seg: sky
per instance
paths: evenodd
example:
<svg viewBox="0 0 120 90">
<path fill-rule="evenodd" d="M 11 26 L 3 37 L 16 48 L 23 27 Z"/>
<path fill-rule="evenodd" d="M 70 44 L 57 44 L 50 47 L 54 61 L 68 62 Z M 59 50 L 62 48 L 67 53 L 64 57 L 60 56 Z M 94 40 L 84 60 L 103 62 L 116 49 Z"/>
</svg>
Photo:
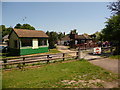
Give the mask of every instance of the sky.
<svg viewBox="0 0 120 90">
<path fill-rule="evenodd" d="M 14 27 L 17 23 L 24 24 L 29 24 L 35 27 L 36 30 L 51 31 L 61 32 L 65 32 L 67 34 L 71 31 L 69 30 L 77 29 L 78 33 L 81 34 L 86 33 L 91 34 L 97 32 L 95 31 L 100 31 L 105 27 L 105 23 L 104 23 L 107 19 L 105 18 L 109 18 L 112 15 L 110 11 L 107 7 L 108 4 L 109 6 L 109 2 L 2 2 L 2 24 L 6 26 L 7 27 L 11 26 Z"/>
</svg>

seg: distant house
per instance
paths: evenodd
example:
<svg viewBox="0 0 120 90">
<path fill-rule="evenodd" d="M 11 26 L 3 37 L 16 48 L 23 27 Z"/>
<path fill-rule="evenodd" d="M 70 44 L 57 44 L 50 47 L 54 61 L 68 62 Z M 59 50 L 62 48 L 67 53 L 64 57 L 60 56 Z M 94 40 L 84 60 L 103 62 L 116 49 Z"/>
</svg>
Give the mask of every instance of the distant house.
<svg viewBox="0 0 120 90">
<path fill-rule="evenodd" d="M 68 45 L 70 41 L 70 39 L 69 35 L 66 35 L 66 36 L 62 38 L 62 39 L 58 41 L 58 45 Z"/>
<path fill-rule="evenodd" d="M 60 40 L 58 41 L 58 45 L 68 45 L 72 47 L 74 47 L 78 44 L 84 44 L 86 43 L 89 44 L 87 43 L 92 42 L 92 37 L 91 39 L 90 35 L 86 35 L 86 34 L 79 35 L 75 33 L 72 32 L 71 34 L 67 35 Z"/>
<path fill-rule="evenodd" d="M 5 35 L 2 39 L 3 44 L 6 44 L 7 45 L 9 40 L 8 36 L 9 38 L 9 35 Z"/>
<path fill-rule="evenodd" d="M 9 36 L 9 51 L 10 55 L 25 55 L 32 54 L 41 53 L 48 52 L 48 48 L 49 44 L 48 43 L 48 36 L 42 31 L 33 30 L 17 29 L 13 29 Z"/>
<path fill-rule="evenodd" d="M 71 47 L 75 47 L 75 45 L 80 44 L 86 44 L 84 43 L 89 44 L 87 43 L 92 42 L 92 38 L 88 35 L 82 34 L 83 35 L 78 35 L 74 33 L 71 33 L 70 36 L 70 45 Z"/>
</svg>

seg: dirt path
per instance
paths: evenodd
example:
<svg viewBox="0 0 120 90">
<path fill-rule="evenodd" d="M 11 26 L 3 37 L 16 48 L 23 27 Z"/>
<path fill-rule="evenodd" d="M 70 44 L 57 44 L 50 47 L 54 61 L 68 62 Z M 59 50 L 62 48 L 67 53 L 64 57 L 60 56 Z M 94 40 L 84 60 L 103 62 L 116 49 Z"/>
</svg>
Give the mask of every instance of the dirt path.
<svg viewBox="0 0 120 90">
<path fill-rule="evenodd" d="M 117 59 L 115 60 L 107 58 L 104 58 L 99 56 L 93 55 L 89 55 L 86 53 L 82 51 L 81 51 L 80 55 L 82 59 L 83 58 L 87 60 L 91 63 L 95 65 L 99 66 L 109 71 L 117 74 L 118 72 L 118 60 Z M 58 50 L 64 53 L 73 52 L 70 50 L 66 48 L 68 47 L 64 46 L 57 46 Z M 77 54 L 73 53 L 75 54 L 70 53 L 70 55 L 74 56 Z"/>
</svg>

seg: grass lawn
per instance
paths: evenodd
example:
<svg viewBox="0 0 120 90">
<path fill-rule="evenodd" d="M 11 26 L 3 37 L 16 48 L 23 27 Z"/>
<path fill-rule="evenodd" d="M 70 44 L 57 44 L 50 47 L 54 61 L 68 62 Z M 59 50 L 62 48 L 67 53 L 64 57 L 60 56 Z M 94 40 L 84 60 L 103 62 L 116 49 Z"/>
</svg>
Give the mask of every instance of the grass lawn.
<svg viewBox="0 0 120 90">
<path fill-rule="evenodd" d="M 25 69 L 25 71 L 18 70 L 6 71 L 3 70 L 3 88 L 72 88 L 76 87 L 81 88 L 89 88 L 100 87 L 104 87 L 103 83 L 106 82 L 110 82 L 117 79 L 117 76 L 101 68 L 91 64 L 88 62 L 84 60 L 80 61 L 76 61 L 64 63 L 59 63 L 49 64 L 42 67 L 37 68 L 33 68 Z"/>
</svg>

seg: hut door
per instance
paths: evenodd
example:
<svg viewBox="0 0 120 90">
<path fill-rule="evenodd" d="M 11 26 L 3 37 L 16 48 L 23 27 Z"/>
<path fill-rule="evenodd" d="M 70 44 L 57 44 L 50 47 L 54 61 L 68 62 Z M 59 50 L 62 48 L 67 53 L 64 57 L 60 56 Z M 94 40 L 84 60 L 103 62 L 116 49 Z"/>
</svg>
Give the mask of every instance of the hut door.
<svg viewBox="0 0 120 90">
<path fill-rule="evenodd" d="M 33 39 L 33 47 L 31 48 L 35 49 L 38 48 L 38 39 Z"/>
</svg>

